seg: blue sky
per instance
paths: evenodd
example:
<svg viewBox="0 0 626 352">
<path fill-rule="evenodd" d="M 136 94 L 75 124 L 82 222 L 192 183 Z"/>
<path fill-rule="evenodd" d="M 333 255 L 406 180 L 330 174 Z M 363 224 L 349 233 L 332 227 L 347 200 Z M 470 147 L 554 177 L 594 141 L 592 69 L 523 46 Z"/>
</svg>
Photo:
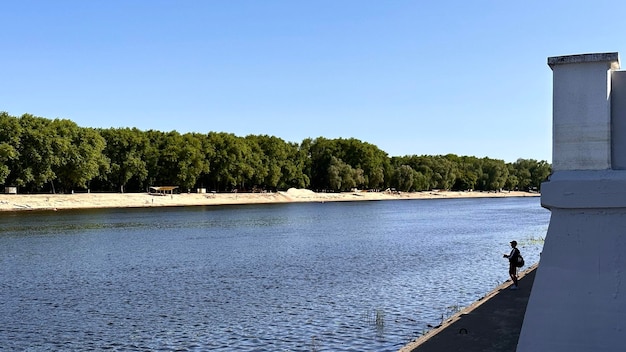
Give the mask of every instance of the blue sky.
<svg viewBox="0 0 626 352">
<path fill-rule="evenodd" d="M 593 52 L 610 52 L 624 50 L 623 19 L 626 6 L 618 2 L 548 1 L 307 1 L 183 1 L 98 1 L 94 0 L 20 1 L 1 1 L 2 30 L 0 34 L 0 109 L 16 117 L 26 113 L 49 118 L 67 118 L 84 127 L 131 127 L 182 132 L 226 132 L 238 135 L 272 135 L 297 144 L 306 138 L 354 138 L 376 145 L 391 156 L 452 154 L 501 159 L 511 162 L 519 158 L 551 161 L 551 117 L 552 76 L 546 57 Z"/>
</svg>

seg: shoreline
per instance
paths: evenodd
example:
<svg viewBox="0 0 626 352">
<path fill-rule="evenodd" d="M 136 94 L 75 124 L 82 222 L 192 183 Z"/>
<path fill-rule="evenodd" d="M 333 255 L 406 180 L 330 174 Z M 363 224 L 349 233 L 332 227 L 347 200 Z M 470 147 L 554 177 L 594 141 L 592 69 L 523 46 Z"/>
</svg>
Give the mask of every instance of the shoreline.
<svg viewBox="0 0 626 352">
<path fill-rule="evenodd" d="M 445 320 L 441 325 L 429 330 L 419 337 L 400 348 L 398 352 L 460 351 L 472 352 L 485 351 L 514 351 L 517 345 L 535 276 L 539 263 L 535 263 L 519 273 L 520 289 L 515 291 L 508 290 L 512 284 L 510 279 L 499 285 L 490 292 L 476 301 Z"/>
<path fill-rule="evenodd" d="M 0 212 L 30 211 L 41 210 L 55 211 L 59 210 L 80 209 L 129 208 L 167 207 L 188 206 L 206 206 L 283 203 L 312 202 L 361 201 L 372 201 L 410 199 L 446 199 L 469 198 L 539 197 L 540 193 L 521 192 L 517 191 L 495 192 L 432 191 L 416 192 L 376 192 L 360 191 L 336 193 L 316 193 L 310 190 L 293 188 L 286 191 L 281 191 L 273 193 L 188 193 L 159 195 L 147 193 L 86 193 L 64 194 L 37 194 L 33 195 L 19 194 L 0 194 Z"/>
</svg>

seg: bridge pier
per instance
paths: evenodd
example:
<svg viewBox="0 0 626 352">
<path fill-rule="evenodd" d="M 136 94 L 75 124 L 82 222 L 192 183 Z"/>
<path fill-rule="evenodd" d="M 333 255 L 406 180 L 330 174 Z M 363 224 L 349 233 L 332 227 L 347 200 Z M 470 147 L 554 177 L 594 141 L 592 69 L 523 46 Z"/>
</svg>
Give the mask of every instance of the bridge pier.
<svg viewBox="0 0 626 352">
<path fill-rule="evenodd" d="M 624 349 L 626 334 L 626 72 L 619 70 L 619 57 L 617 53 L 600 53 L 547 58 L 553 73 L 553 174 L 542 186 L 541 205 L 551 210 L 551 219 L 517 347 L 520 352 L 551 351 L 614 351 Z"/>
</svg>

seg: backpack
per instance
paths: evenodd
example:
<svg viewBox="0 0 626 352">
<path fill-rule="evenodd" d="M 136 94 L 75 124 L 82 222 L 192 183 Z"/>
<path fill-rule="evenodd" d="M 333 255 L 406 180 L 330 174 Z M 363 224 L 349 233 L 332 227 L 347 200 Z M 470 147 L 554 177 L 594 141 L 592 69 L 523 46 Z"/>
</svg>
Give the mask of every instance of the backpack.
<svg viewBox="0 0 626 352">
<path fill-rule="evenodd" d="M 522 254 L 518 254 L 517 260 L 516 267 L 523 267 L 525 263 L 524 264 L 524 260 L 522 256 L 520 255 Z"/>
</svg>

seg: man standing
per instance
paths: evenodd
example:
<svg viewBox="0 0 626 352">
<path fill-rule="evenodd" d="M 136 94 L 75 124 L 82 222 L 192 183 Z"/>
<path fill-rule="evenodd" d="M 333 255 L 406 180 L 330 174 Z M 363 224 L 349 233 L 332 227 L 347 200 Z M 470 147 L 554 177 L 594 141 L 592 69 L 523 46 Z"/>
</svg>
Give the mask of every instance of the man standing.
<svg viewBox="0 0 626 352">
<path fill-rule="evenodd" d="M 518 243 L 514 240 L 510 242 L 512 249 L 509 255 L 506 254 L 502 256 L 509 259 L 509 274 L 513 282 L 513 284 L 510 289 L 513 290 L 517 290 L 518 288 L 517 267 L 518 259 L 520 255 L 520 251 L 516 247 Z"/>
</svg>

